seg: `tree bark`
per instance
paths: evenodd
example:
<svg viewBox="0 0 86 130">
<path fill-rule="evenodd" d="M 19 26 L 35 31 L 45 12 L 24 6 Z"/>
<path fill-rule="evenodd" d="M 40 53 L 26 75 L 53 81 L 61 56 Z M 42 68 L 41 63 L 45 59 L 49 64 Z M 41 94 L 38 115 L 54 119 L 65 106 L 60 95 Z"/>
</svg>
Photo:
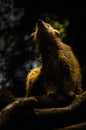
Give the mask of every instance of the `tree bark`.
<svg viewBox="0 0 86 130">
<path fill-rule="evenodd" d="M 45 108 L 41 109 L 36 109 L 35 107 L 35 111 L 36 115 L 44 115 L 57 114 L 61 114 L 67 112 L 73 111 L 82 103 L 86 100 L 86 91 L 84 91 L 81 95 L 77 95 L 76 97 L 71 104 L 65 107 L 61 108 L 47 108 L 43 109 Z"/>
<path fill-rule="evenodd" d="M 82 122 L 84 123 L 81 123 L 73 125 L 67 127 L 56 129 L 57 130 L 85 130 L 86 128 L 86 122 Z"/>
<path fill-rule="evenodd" d="M 68 100 L 64 98 L 58 98 L 56 102 L 50 98 L 36 97 L 24 97 L 16 99 L 15 101 L 11 103 L 3 109 L 0 112 L 0 129 L 2 130 L 6 130 L 4 129 L 9 128 L 9 130 L 13 129 L 14 127 L 17 128 L 18 128 L 18 124 L 21 129 L 23 125 L 24 129 L 28 128 L 28 127 L 33 129 L 33 123 L 34 125 L 34 129 L 35 127 L 40 128 L 47 129 L 47 128 L 52 126 L 52 128 L 56 125 L 53 119 L 57 118 L 57 128 L 60 128 L 62 126 L 66 127 L 66 126 L 71 124 L 72 122 L 72 125 L 78 123 L 86 121 L 86 117 L 84 120 L 85 115 L 84 110 L 86 109 L 85 105 L 86 97 L 86 91 L 84 91 L 81 95 L 77 95 L 75 99 L 68 104 L 70 105 L 65 106 L 61 104 L 59 105 L 58 101 L 65 101 L 65 104 L 67 104 L 69 100 L 67 101 Z M 42 108 L 42 104 L 46 104 L 44 106 L 48 108 Z M 47 126 L 43 124 L 49 123 L 50 126 Z M 80 117 L 80 113 L 81 115 L 83 117 Z M 47 102 L 49 104 L 47 105 L 46 106 Z M 52 123 L 52 122 L 54 122 L 53 126 Z M 50 103 L 50 107 L 48 107 L 49 105 Z M 52 121 L 50 121 L 51 119 L 52 117 Z M 51 106 L 55 106 L 53 107 L 51 107 Z M 47 121 L 45 120 L 46 118 L 47 120 Z M 41 108 L 40 106 L 41 103 Z M 28 125 L 29 122 L 29 127 Z M 61 107 L 59 106 L 61 105 Z M 78 117 L 79 115 L 79 119 Z M 37 125 L 38 123 L 38 127 Z M 63 120 L 65 121 L 62 121 Z M 34 123 L 35 122 L 37 123 Z M 42 126 L 39 126 L 40 125 Z"/>
</svg>

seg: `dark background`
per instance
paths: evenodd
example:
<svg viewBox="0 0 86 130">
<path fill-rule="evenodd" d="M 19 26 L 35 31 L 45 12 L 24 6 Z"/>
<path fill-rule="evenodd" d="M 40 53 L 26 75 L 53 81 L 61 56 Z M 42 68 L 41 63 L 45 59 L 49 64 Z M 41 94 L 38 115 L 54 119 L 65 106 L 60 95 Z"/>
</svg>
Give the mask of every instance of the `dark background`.
<svg viewBox="0 0 86 130">
<path fill-rule="evenodd" d="M 36 57 L 32 43 L 28 39 L 29 34 L 33 32 L 36 23 L 39 18 L 44 20 L 46 19 L 45 17 L 51 17 L 51 14 L 54 14 L 57 19 L 61 24 L 65 18 L 69 19 L 69 25 L 67 28 L 66 32 L 66 36 L 63 40 L 72 47 L 80 63 L 82 71 L 83 77 L 83 81 L 82 85 L 85 90 L 86 83 L 85 79 L 86 73 L 86 59 L 85 61 L 86 51 L 85 47 L 86 41 L 86 8 L 82 6 L 85 4 L 79 1 L 76 5 L 72 0 L 68 1 L 64 0 L 43 1 L 43 0 L 38 1 L 30 0 L 13 0 L 1 0 L 0 3 L 0 89 L 7 88 L 8 88 L 12 91 L 15 96 L 24 96 L 25 92 L 25 85 L 26 75 L 28 71 L 32 68 L 39 66 L 40 64 L 35 57 Z M 44 12 L 46 16 L 43 15 Z"/>
</svg>

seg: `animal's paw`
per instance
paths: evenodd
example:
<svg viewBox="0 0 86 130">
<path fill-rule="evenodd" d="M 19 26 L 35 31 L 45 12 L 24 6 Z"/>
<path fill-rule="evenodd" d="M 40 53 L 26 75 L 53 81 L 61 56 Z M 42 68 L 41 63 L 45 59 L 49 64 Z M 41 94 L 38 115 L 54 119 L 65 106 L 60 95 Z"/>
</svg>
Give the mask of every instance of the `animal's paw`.
<svg viewBox="0 0 86 130">
<path fill-rule="evenodd" d="M 47 92 L 47 96 L 52 98 L 56 98 L 57 96 L 56 92 L 50 91 L 52 92 Z"/>
</svg>

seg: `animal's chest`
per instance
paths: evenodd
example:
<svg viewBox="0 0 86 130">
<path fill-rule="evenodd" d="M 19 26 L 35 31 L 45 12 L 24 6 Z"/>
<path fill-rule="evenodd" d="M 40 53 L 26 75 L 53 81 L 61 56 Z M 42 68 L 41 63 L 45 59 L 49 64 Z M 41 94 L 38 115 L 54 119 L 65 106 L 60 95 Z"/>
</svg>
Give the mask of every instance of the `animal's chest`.
<svg viewBox="0 0 86 130">
<path fill-rule="evenodd" d="M 59 81 L 61 77 L 62 76 L 60 67 L 58 63 L 54 61 L 53 62 L 47 63 L 47 64 L 44 70 L 46 80 L 57 82 L 59 82 Z"/>
</svg>

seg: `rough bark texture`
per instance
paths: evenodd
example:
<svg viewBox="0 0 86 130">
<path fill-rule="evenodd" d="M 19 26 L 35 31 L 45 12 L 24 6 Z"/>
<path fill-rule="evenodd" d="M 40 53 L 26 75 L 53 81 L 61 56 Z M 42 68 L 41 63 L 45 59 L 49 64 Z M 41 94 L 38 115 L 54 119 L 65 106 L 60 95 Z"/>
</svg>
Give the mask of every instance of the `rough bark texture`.
<svg viewBox="0 0 86 130">
<path fill-rule="evenodd" d="M 85 115 L 86 105 L 85 106 L 86 100 L 86 91 L 85 91 L 80 95 L 76 96 L 76 97 L 72 102 L 71 100 L 69 104 L 68 102 L 67 99 L 59 98 L 59 96 L 57 100 L 55 103 L 54 100 L 49 99 L 51 98 L 43 97 L 24 97 L 16 99 L 16 100 L 8 105 L 0 111 L 0 129 L 3 130 L 10 129 L 8 130 L 15 129 L 24 129 L 22 130 L 29 129 L 58 129 L 62 127 L 64 127 L 64 130 L 67 129 L 86 129 L 86 122 L 85 124 L 86 119 Z M 68 105 L 62 107 L 62 104 L 60 104 L 58 103 L 62 101 L 66 103 L 66 104 L 68 103 Z M 50 106 L 46 105 L 47 103 L 50 104 L 50 103 L 53 104 L 53 101 L 54 103 L 53 108 Z M 42 108 L 42 104 L 44 104 L 46 108 Z M 74 125 L 77 124 L 79 125 Z M 61 105 L 61 107 L 59 106 Z M 75 126 L 72 126 L 73 125 Z M 70 127 L 67 127 L 68 126 Z"/>
</svg>

